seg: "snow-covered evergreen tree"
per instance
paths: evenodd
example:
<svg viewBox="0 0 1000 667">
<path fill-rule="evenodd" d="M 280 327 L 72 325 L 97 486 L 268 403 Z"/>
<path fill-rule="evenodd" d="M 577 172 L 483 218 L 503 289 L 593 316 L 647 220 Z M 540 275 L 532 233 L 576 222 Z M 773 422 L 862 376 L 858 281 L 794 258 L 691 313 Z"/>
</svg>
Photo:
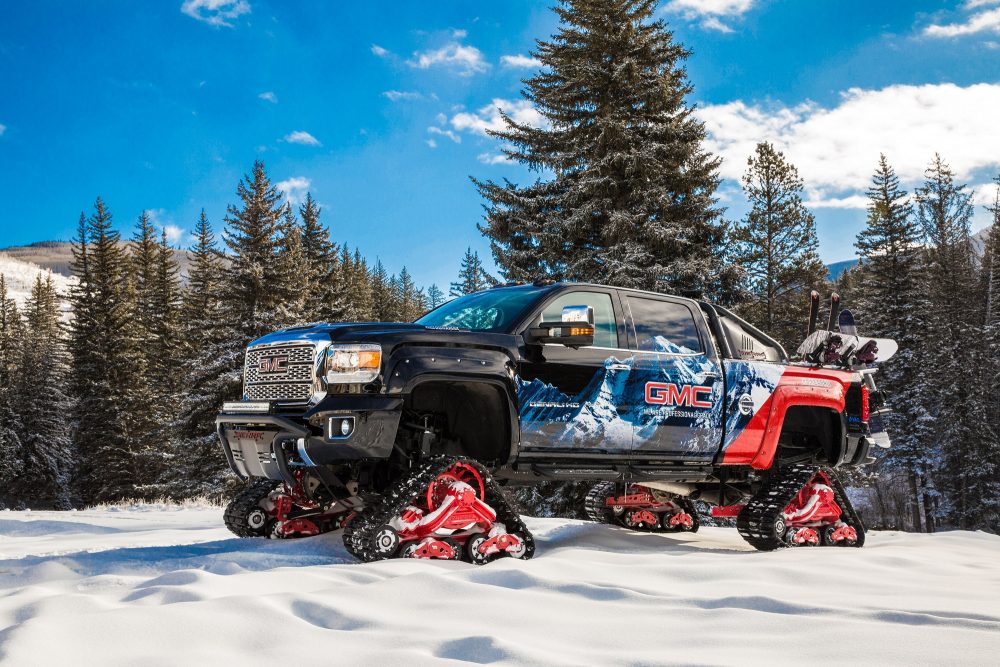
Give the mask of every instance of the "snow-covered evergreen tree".
<svg viewBox="0 0 1000 667">
<path fill-rule="evenodd" d="M 331 242 L 328 228 L 320 222 L 321 209 L 308 192 L 305 200 L 298 210 L 301 220 L 302 244 L 307 282 L 304 310 L 306 320 L 335 322 L 343 320 L 345 313 L 345 295 L 344 282 L 336 244 Z"/>
<path fill-rule="evenodd" d="M 190 495 L 218 492 L 226 475 L 226 465 L 215 434 L 215 418 L 229 385 L 226 376 L 219 377 L 221 366 L 213 356 L 218 352 L 228 353 L 230 347 L 228 338 L 233 328 L 221 307 L 225 267 L 211 226 L 203 210 L 195 228 L 195 244 L 189 249 L 190 267 L 182 304 L 183 361 L 181 366 L 184 388 L 179 400 L 178 415 L 174 422 L 172 439 L 176 455 L 168 478 L 172 495 Z"/>
<path fill-rule="evenodd" d="M 933 463 L 932 414 L 927 410 L 930 403 L 926 374 L 920 372 L 929 312 L 924 293 L 924 278 L 922 272 L 922 232 L 915 218 L 912 204 L 885 155 L 881 155 L 867 193 L 869 201 L 866 227 L 858 236 L 855 244 L 860 257 L 856 289 L 853 297 L 844 299 L 856 313 L 861 330 L 866 335 L 895 339 L 899 345 L 899 352 L 880 368 L 877 382 L 887 393 L 893 412 L 885 417 L 887 428 L 892 435 L 893 445 L 876 463 L 876 469 L 887 472 L 900 471 L 908 479 L 912 493 L 911 510 L 913 528 L 918 530 L 929 523 L 921 509 L 926 505 L 922 498 Z"/>
<path fill-rule="evenodd" d="M 87 280 L 89 284 L 77 290 L 74 299 L 89 292 L 90 298 L 78 305 L 75 312 L 80 319 L 80 327 L 89 325 L 90 330 L 84 340 L 85 349 L 73 349 L 74 377 L 87 379 L 76 401 L 74 444 L 79 460 L 75 481 L 78 494 L 86 503 L 137 495 L 148 478 L 140 444 L 144 423 L 143 415 L 148 406 L 143 377 L 135 371 L 143 366 L 136 315 L 136 293 L 130 274 L 132 268 L 118 233 L 112 226 L 112 215 L 99 197 L 93 213 L 88 220 L 86 234 L 80 239 L 88 243 L 86 249 L 78 249 L 74 262 L 74 272 L 81 281 Z"/>
<path fill-rule="evenodd" d="M 427 290 L 427 304 L 429 309 L 434 309 L 441 305 L 446 301 L 446 297 L 439 287 L 435 284 L 431 284 Z"/>
<path fill-rule="evenodd" d="M 463 257 L 457 281 L 450 284 L 450 297 L 457 297 L 485 290 L 493 284 L 483 266 L 482 262 L 477 253 L 469 247 Z"/>
<path fill-rule="evenodd" d="M 278 311 L 275 328 L 291 326 L 319 320 L 314 313 L 306 313 L 306 302 L 310 295 L 310 289 L 315 286 L 311 281 L 313 267 L 309 264 L 303 246 L 303 233 L 290 205 L 285 205 L 278 231 L 278 243 L 276 251 L 274 281 L 271 286 L 278 296 Z"/>
<path fill-rule="evenodd" d="M 808 295 L 810 290 L 820 288 L 826 283 L 827 270 L 817 255 L 818 242 L 813 216 L 804 205 L 801 197 L 803 183 L 795 167 L 768 142 L 757 144 L 754 155 L 748 158 L 748 166 L 742 180 L 744 189 L 750 204 L 750 211 L 734 229 L 733 238 L 736 243 L 735 259 L 745 273 L 750 300 L 740 310 L 753 323 L 779 340 L 788 348 L 794 350 L 803 337 L 809 308 Z"/>
<path fill-rule="evenodd" d="M 980 502 L 979 459 L 974 455 L 985 428 L 984 388 L 979 382 L 979 373 L 968 370 L 980 368 L 985 360 L 983 345 L 978 284 L 970 235 L 972 211 L 971 193 L 966 186 L 956 183 L 954 173 L 938 154 L 925 173 L 925 182 L 916 192 L 917 214 L 927 245 L 925 290 L 933 320 L 924 339 L 923 371 L 934 375 L 928 383 L 926 404 L 931 414 L 932 438 L 939 457 L 933 480 L 938 495 L 931 498 L 935 514 L 948 524 L 967 527 Z"/>
<path fill-rule="evenodd" d="M 372 317 L 374 321 L 388 322 L 399 321 L 399 316 L 397 300 L 397 296 L 394 292 L 392 283 L 396 276 L 389 277 L 381 261 L 377 259 L 375 266 L 371 273 Z"/>
<path fill-rule="evenodd" d="M 494 257 L 506 280 L 525 282 L 551 277 L 717 297 L 728 295 L 736 274 L 724 262 L 727 231 L 716 198 L 719 160 L 704 149 L 705 130 L 686 101 L 692 90 L 683 65 L 690 52 L 677 42 L 662 20 L 655 20 L 656 0 L 563 0 L 554 9 L 560 20 L 558 32 L 548 41 L 539 41 L 535 56 L 543 64 L 540 72 L 525 81 L 524 96 L 543 118 L 539 128 L 504 117 L 504 128 L 490 134 L 504 142 L 503 152 L 512 160 L 551 178 L 523 185 L 474 180 L 488 207 L 482 231 L 490 240 Z"/>
<path fill-rule="evenodd" d="M 30 343 L 23 346 L 18 367 L 16 409 L 20 416 L 21 472 L 9 485 L 9 492 L 33 508 L 71 509 L 70 479 L 74 462 L 69 425 L 72 402 L 66 392 L 68 372 L 68 359 L 60 318 L 60 300 L 50 275 L 44 279 L 38 274 L 26 307 L 26 323 L 25 340 Z"/>
<path fill-rule="evenodd" d="M 24 337 L 24 328 L 22 319 L 15 302 L 9 297 L 5 277 L 0 273 L 0 505 L 4 506 L 15 501 L 15 495 L 9 490 L 23 468 L 22 446 L 19 436 L 22 426 L 15 407 L 16 392 L 15 383 Z"/>
<path fill-rule="evenodd" d="M 401 271 L 398 281 L 398 287 L 399 293 L 397 298 L 399 305 L 400 320 L 404 322 L 412 322 L 427 312 L 426 297 L 413 281 L 412 277 L 404 266 Z"/>
<path fill-rule="evenodd" d="M 374 319 L 373 280 L 365 261 L 356 249 L 353 255 L 346 246 L 342 250 L 339 268 L 344 292 L 343 310 L 342 319 L 349 322 L 362 322 Z"/>
</svg>

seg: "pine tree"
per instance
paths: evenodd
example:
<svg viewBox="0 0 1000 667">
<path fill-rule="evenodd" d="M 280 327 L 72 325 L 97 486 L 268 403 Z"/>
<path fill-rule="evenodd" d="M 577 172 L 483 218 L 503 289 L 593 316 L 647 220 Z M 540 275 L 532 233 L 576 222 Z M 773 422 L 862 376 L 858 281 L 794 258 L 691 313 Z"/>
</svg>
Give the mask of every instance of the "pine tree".
<svg viewBox="0 0 1000 667">
<path fill-rule="evenodd" d="M 341 321 L 344 317 L 345 306 L 344 283 L 336 245 L 330 241 L 329 231 L 320 221 L 321 209 L 308 192 L 305 200 L 298 210 L 301 218 L 302 246 L 307 276 L 307 288 L 304 308 L 307 319 L 314 321 Z"/>
<path fill-rule="evenodd" d="M 446 301 L 445 296 L 438 286 L 436 284 L 432 284 L 427 290 L 427 304 L 429 309 L 434 309 L 441 305 Z"/>
<path fill-rule="evenodd" d="M 71 401 L 65 390 L 68 373 L 68 360 L 60 317 L 60 301 L 50 275 L 44 280 L 38 275 L 26 308 L 26 339 L 32 344 L 22 346 L 17 382 L 17 411 L 21 418 L 21 474 L 10 484 L 9 491 L 34 507 L 71 508 L 70 481 L 74 461 L 70 436 Z"/>
<path fill-rule="evenodd" d="M 934 320 L 924 340 L 925 368 L 934 369 L 934 379 L 927 390 L 933 441 L 939 458 L 932 480 L 939 497 L 932 499 L 936 515 L 945 522 L 964 528 L 971 524 L 984 487 L 979 459 L 973 455 L 985 426 L 984 388 L 979 380 L 979 373 L 966 370 L 981 368 L 985 358 L 976 296 L 978 286 L 970 237 L 972 211 L 971 194 L 966 187 L 955 182 L 954 173 L 938 154 L 925 173 L 925 183 L 916 192 L 917 214 L 927 245 L 925 291 Z"/>
<path fill-rule="evenodd" d="M 490 287 L 492 284 L 487 273 L 484 269 L 477 252 L 473 252 L 469 246 L 462 260 L 461 267 L 457 281 L 452 283 L 450 287 L 450 296 L 457 297 L 481 291 Z"/>
<path fill-rule="evenodd" d="M 827 271 L 817 254 L 818 243 L 814 219 L 801 200 L 803 183 L 795 167 L 770 144 L 765 142 L 757 145 L 755 154 L 748 159 L 748 167 L 743 179 L 743 186 L 750 204 L 750 211 L 734 229 L 733 237 L 737 244 L 736 259 L 745 272 L 750 299 L 743 311 L 752 322 L 793 350 L 800 342 L 808 312 L 808 292 L 825 284 Z"/>
<path fill-rule="evenodd" d="M 147 404 L 142 376 L 135 370 L 143 368 L 135 309 L 136 298 L 129 259 L 112 224 L 112 215 L 99 197 L 81 240 L 88 241 L 85 253 L 78 250 L 73 267 L 78 278 L 89 281 L 74 296 L 91 293 L 86 312 L 76 312 L 91 329 L 85 341 L 87 349 L 74 350 L 74 377 L 89 376 L 76 403 L 74 444 L 78 455 L 76 486 L 84 502 L 110 500 L 136 495 L 149 472 L 144 469 L 139 440 L 142 433 L 142 416 Z"/>
<path fill-rule="evenodd" d="M 354 252 L 353 258 L 348 248 L 344 246 L 342 253 L 340 268 L 343 278 L 344 291 L 345 295 L 343 319 L 350 322 L 362 322 L 374 319 L 373 277 L 369 271 L 367 264 L 358 251 Z"/>
<path fill-rule="evenodd" d="M 856 297 L 846 301 L 856 312 L 866 335 L 895 339 L 899 345 L 899 352 L 879 368 L 878 385 L 887 393 L 893 412 L 884 418 L 894 444 L 876 464 L 876 470 L 903 474 L 910 485 L 912 496 L 911 512 L 913 528 L 918 530 L 929 523 L 920 508 L 930 505 L 922 497 L 932 464 L 931 414 L 927 411 L 925 376 L 918 371 L 925 363 L 921 358 L 928 309 L 923 292 L 921 229 L 914 218 L 912 204 L 884 154 L 880 158 L 867 193 L 869 199 L 867 224 L 855 242 L 859 257 Z"/>
<path fill-rule="evenodd" d="M 400 320 L 404 322 L 410 322 L 414 321 L 427 312 L 426 298 L 422 290 L 418 289 L 411 276 L 404 265 L 398 278 L 399 291 L 398 297 Z"/>
<path fill-rule="evenodd" d="M 286 204 L 279 229 L 274 281 L 272 287 L 279 299 L 277 326 L 285 327 L 317 320 L 314 313 L 306 313 L 306 301 L 310 294 L 312 268 L 308 262 L 303 247 L 303 232 L 290 206 Z"/>
<path fill-rule="evenodd" d="M 176 453 L 169 477 L 172 495 L 188 496 L 216 492 L 222 487 L 226 465 L 215 434 L 215 418 L 219 408 L 221 387 L 229 386 L 218 375 L 220 366 L 214 355 L 221 351 L 228 351 L 233 323 L 228 321 L 222 308 L 222 298 L 225 268 L 212 228 L 203 210 L 195 228 L 195 244 L 189 249 L 190 267 L 182 304 L 183 360 L 180 373 L 184 379 L 184 390 L 178 408 L 179 417 L 174 422 L 172 439 Z"/>
<path fill-rule="evenodd" d="M 529 282 L 544 276 L 696 295 L 727 296 L 735 275 L 723 262 L 727 231 L 715 195 L 720 161 L 704 150 L 705 129 L 685 100 L 693 92 L 683 65 L 690 52 L 676 41 L 662 20 L 652 20 L 658 4 L 655 0 L 563 0 L 555 9 L 561 24 L 552 40 L 539 42 L 536 55 L 545 68 L 525 82 L 524 96 L 544 118 L 543 127 L 533 127 L 503 116 L 505 128 L 489 134 L 505 142 L 504 153 L 512 160 L 554 177 L 525 186 L 473 180 L 487 204 L 486 221 L 479 229 L 490 239 L 494 258 L 508 281 Z"/>
<path fill-rule="evenodd" d="M 23 322 L 15 302 L 8 295 L 6 281 L 4 275 L 0 273 L 0 507 L 16 501 L 11 489 L 23 468 L 23 450 L 19 435 L 22 426 L 15 405 L 16 396 L 15 381 L 17 374 L 17 364 L 21 353 L 24 336 Z"/>
<path fill-rule="evenodd" d="M 398 321 L 398 309 L 396 303 L 396 295 L 393 290 L 392 281 L 388 276 L 380 260 L 376 260 L 376 264 L 371 273 L 372 317 L 375 321 L 387 322 Z"/>
</svg>

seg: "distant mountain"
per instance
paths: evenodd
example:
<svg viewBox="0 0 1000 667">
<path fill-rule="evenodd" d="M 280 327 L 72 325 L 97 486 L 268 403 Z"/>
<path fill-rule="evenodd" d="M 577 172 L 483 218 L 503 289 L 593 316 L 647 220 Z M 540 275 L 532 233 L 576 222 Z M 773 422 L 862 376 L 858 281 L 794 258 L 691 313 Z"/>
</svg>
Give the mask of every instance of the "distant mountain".
<svg viewBox="0 0 1000 667">
<path fill-rule="evenodd" d="M 64 313 L 69 312 L 69 307 L 65 300 L 71 285 L 77 282 L 76 277 L 68 277 L 47 267 L 43 267 L 38 264 L 25 261 L 11 256 L 4 251 L 0 251 L 0 272 L 4 277 L 9 297 L 14 299 L 22 308 L 29 297 L 36 278 L 40 274 L 44 275 L 51 271 L 55 288 L 63 299 L 61 306 Z"/>
<path fill-rule="evenodd" d="M 13 259 L 30 263 L 59 275 L 68 277 L 72 275 L 70 267 L 72 260 L 72 244 L 64 241 L 43 241 L 24 246 L 14 246 L 6 248 L 0 248 L 0 255 L 5 255 Z M 181 274 L 186 275 L 189 264 L 187 254 L 184 250 L 173 249 L 174 256 L 180 266 Z"/>
<path fill-rule="evenodd" d="M 829 273 L 829 280 L 833 281 L 840 277 L 844 272 L 856 266 L 860 261 L 856 258 L 837 262 L 826 265 Z"/>
</svg>

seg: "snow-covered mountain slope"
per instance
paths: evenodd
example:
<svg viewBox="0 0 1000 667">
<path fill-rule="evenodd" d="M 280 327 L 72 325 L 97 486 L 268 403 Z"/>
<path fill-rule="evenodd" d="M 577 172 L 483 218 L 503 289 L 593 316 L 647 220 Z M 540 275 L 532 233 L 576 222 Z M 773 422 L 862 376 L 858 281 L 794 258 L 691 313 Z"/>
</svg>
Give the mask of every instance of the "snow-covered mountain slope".
<svg viewBox="0 0 1000 667">
<path fill-rule="evenodd" d="M 14 299 L 22 307 L 30 295 L 37 276 L 41 274 L 44 278 L 49 271 L 39 265 L 21 260 L 0 252 L 0 272 L 5 278 L 9 297 Z M 66 296 L 71 285 L 77 282 L 76 278 L 52 272 L 52 279 L 57 291 L 61 295 Z M 64 311 L 69 307 L 64 303 Z"/>
<path fill-rule="evenodd" d="M 327 664 L 422 665 L 461 661 L 526 665 L 697 664 L 995 664 L 1000 645 L 1000 536 L 963 532 L 923 535 L 875 532 L 864 549 L 804 548 L 768 553 L 752 552 L 732 529 L 708 528 L 694 535 L 641 534 L 607 526 L 555 519 L 528 520 L 539 541 L 537 557 L 527 563 L 506 559 L 481 568 L 460 562 L 394 561 L 356 565 L 342 547 L 339 533 L 294 541 L 237 540 L 223 530 L 219 509 L 146 511 L 0 512 L 0 663 L 7 665 L 222 665 Z"/>
</svg>

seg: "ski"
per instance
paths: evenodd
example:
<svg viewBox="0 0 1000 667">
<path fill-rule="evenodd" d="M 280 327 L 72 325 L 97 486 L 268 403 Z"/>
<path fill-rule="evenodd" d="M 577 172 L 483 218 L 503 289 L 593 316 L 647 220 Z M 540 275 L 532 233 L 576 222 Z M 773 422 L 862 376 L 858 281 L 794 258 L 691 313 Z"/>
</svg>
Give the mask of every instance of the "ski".
<svg viewBox="0 0 1000 667">
<path fill-rule="evenodd" d="M 832 332 L 836 323 L 837 323 L 840 311 L 840 303 L 841 301 L 839 293 L 832 293 L 830 301 L 830 307 L 828 320 L 827 331 Z"/>
<path fill-rule="evenodd" d="M 815 290 L 810 291 L 810 304 L 809 317 L 807 325 L 807 337 L 815 332 L 817 327 L 819 314 L 820 294 Z"/>
</svg>

